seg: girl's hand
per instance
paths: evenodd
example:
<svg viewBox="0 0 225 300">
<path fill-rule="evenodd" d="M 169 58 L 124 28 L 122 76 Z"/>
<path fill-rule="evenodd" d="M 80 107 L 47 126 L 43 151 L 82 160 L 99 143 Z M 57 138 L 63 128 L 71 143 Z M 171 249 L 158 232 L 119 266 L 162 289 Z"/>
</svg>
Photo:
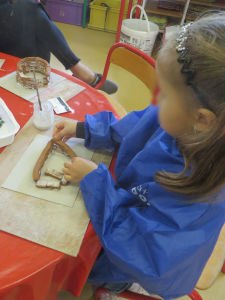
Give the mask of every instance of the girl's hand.
<svg viewBox="0 0 225 300">
<path fill-rule="evenodd" d="M 79 157 L 73 157 L 70 163 L 65 163 L 64 166 L 63 173 L 64 171 L 64 176 L 66 180 L 71 182 L 74 183 L 80 182 L 85 176 L 94 170 L 97 169 L 98 166 L 93 162 Z"/>
<path fill-rule="evenodd" d="M 53 138 L 55 138 L 57 140 L 63 140 L 64 142 L 68 140 L 69 138 L 74 137 L 75 137 L 76 133 L 77 121 L 62 121 L 58 123 L 54 126 L 53 133 Z"/>
</svg>

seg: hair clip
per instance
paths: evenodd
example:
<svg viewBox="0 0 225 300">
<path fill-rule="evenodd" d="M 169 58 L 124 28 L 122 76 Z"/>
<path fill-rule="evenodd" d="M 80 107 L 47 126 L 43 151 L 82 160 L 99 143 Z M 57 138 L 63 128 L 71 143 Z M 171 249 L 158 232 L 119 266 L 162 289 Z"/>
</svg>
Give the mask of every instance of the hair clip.
<svg viewBox="0 0 225 300">
<path fill-rule="evenodd" d="M 182 66 L 181 71 L 185 76 L 186 77 L 186 81 L 188 85 L 193 85 L 193 80 L 195 76 L 196 72 L 193 70 L 191 68 L 192 59 L 190 55 L 190 51 L 188 47 L 188 42 L 191 37 L 189 35 L 189 29 L 192 24 L 193 23 L 190 23 L 182 27 L 178 37 L 176 40 L 177 42 L 176 51 L 178 52 L 179 56 L 177 60 Z"/>
<path fill-rule="evenodd" d="M 189 31 L 190 27 L 193 23 L 194 22 L 192 22 L 182 27 L 178 37 L 176 40 L 177 44 L 176 46 L 176 50 L 178 54 L 178 56 L 177 60 L 180 65 L 181 63 L 181 73 L 185 76 L 186 82 L 186 84 L 190 86 L 198 97 L 201 102 L 204 106 L 205 107 L 210 109 L 210 107 L 205 98 L 205 94 L 202 90 L 197 87 L 195 83 L 196 71 L 195 67 L 192 64 L 192 54 L 191 49 L 193 49 L 188 47 L 192 44 L 190 42 L 192 38 Z"/>
<path fill-rule="evenodd" d="M 177 52 L 181 53 L 186 50 L 186 43 L 188 39 L 188 31 L 191 25 L 192 25 L 192 21 L 191 23 L 186 24 L 188 25 L 183 26 L 180 32 L 179 37 L 175 40 L 177 41 L 177 45 L 176 48 Z"/>
</svg>

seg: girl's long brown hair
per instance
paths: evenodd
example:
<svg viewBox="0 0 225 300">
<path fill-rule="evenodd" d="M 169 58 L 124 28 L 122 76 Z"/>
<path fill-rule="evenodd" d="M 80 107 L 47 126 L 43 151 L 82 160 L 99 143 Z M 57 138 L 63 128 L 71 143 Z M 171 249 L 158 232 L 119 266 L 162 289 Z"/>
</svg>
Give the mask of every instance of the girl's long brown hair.
<svg viewBox="0 0 225 300">
<path fill-rule="evenodd" d="M 190 69 L 195 72 L 193 83 L 196 88 L 195 93 L 196 97 L 199 101 L 201 106 L 213 111 L 217 118 L 216 122 L 212 126 L 207 132 L 201 133 L 194 133 L 190 136 L 181 137 L 178 142 L 185 159 L 185 168 L 181 173 L 177 174 L 171 173 L 164 171 L 158 172 L 155 177 L 159 183 L 170 191 L 192 196 L 193 201 L 214 201 L 215 197 L 202 197 L 218 190 L 225 182 L 225 13 L 206 15 L 193 23 L 190 28 L 189 33 L 188 53 L 191 59 Z M 165 55 L 167 50 L 165 46 L 160 55 Z M 174 35 L 171 39 L 175 39 Z"/>
</svg>

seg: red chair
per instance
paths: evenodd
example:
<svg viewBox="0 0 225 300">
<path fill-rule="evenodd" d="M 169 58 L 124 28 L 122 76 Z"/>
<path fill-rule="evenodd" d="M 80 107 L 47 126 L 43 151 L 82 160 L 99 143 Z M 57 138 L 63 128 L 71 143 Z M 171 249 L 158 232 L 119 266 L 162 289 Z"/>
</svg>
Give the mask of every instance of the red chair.
<svg viewBox="0 0 225 300">
<path fill-rule="evenodd" d="M 131 45 L 119 42 L 113 45 L 109 50 L 106 61 L 103 73 L 101 80 L 95 87 L 97 89 L 102 86 L 105 81 L 106 80 L 111 63 L 122 68 L 135 76 L 141 81 L 142 81 L 149 90 L 152 96 L 151 104 L 156 104 L 155 97 L 154 97 L 157 91 L 157 84 L 155 68 L 155 63 L 154 59 L 142 51 L 136 48 Z"/>
</svg>

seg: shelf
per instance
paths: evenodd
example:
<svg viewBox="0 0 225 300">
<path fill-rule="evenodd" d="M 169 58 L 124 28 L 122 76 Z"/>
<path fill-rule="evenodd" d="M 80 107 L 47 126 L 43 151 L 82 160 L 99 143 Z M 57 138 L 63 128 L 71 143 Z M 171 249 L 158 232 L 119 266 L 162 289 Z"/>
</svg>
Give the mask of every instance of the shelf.
<svg viewBox="0 0 225 300">
<path fill-rule="evenodd" d="M 155 9 L 146 9 L 146 13 L 150 13 L 160 15 L 168 16 L 176 18 L 181 18 L 182 16 L 182 12 L 170 10 L 158 8 L 153 8 Z"/>
<path fill-rule="evenodd" d="M 191 1 L 191 4 L 194 4 L 203 6 L 211 8 L 225 9 L 225 4 L 220 1 L 214 3 L 210 3 L 195 1 Z"/>
<path fill-rule="evenodd" d="M 159 15 L 164 16 L 171 17 L 179 19 L 183 18 L 182 17 L 182 12 L 169 10 L 163 9 L 146 9 L 146 13 Z M 187 20 L 193 21 L 196 18 L 188 16 L 187 15 Z"/>
<path fill-rule="evenodd" d="M 178 11 L 161 8 L 153 7 L 155 8 L 146 8 L 146 12 L 152 14 L 165 16 L 181 19 L 183 14 L 183 11 Z M 222 4 L 222 2 L 210 3 L 201 2 L 196 0 L 191 0 L 190 6 L 191 5 L 197 5 L 211 8 L 224 9 L 225 11 L 225 4 Z M 187 19 L 189 20 L 193 20 L 196 18 L 189 16 L 187 16 Z M 182 0 L 176 0 L 176 1 L 184 4 L 184 1 Z"/>
<path fill-rule="evenodd" d="M 225 5 L 224 1 L 221 1 L 221 0 L 214 3 L 205 2 L 203 1 L 191 0 L 190 5 L 194 4 L 196 5 L 203 6 L 211 8 L 225 9 Z M 175 1 L 179 3 L 185 4 L 186 3 L 182 0 L 177 0 Z"/>
</svg>

